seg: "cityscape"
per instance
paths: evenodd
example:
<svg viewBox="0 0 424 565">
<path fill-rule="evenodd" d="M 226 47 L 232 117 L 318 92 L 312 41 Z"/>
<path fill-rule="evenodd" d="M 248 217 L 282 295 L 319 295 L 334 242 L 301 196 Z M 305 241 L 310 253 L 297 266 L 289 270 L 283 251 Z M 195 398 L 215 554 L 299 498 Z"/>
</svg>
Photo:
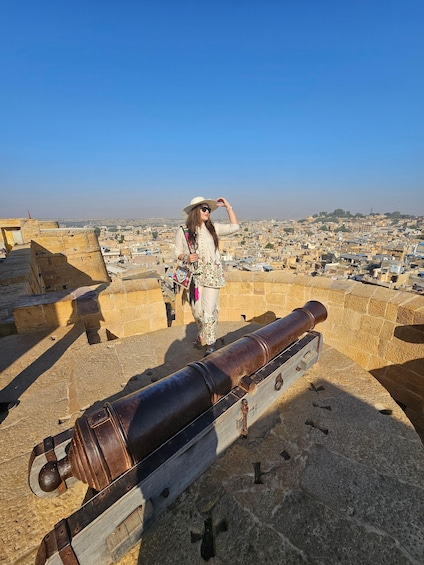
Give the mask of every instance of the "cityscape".
<svg viewBox="0 0 424 565">
<path fill-rule="evenodd" d="M 373 213 L 368 215 L 352 214 L 341 209 L 337 209 L 332 212 L 321 212 L 300 220 L 252 220 L 240 221 L 240 231 L 233 235 L 222 239 L 221 247 L 224 269 L 267 272 L 281 269 L 304 275 L 348 279 L 420 294 L 424 294 L 424 218 L 394 212 L 385 214 Z M 150 277 L 159 277 L 166 282 L 171 276 L 175 265 L 174 248 L 175 232 L 183 219 L 137 219 L 74 220 L 59 220 L 61 227 L 86 227 L 95 229 L 109 275 L 119 279 Z"/>
</svg>

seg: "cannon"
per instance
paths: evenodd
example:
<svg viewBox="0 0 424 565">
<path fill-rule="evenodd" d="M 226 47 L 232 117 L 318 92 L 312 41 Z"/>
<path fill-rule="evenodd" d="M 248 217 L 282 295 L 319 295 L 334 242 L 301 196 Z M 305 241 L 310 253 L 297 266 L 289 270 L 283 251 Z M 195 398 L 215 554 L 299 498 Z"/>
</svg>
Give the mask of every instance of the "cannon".
<svg viewBox="0 0 424 565">
<path fill-rule="evenodd" d="M 142 535 L 166 507 L 230 445 L 239 437 L 246 437 L 250 426 L 318 359 L 322 346 L 322 336 L 312 329 L 327 318 L 327 310 L 319 301 L 309 301 L 302 307 L 198 361 L 194 362 L 156 383 L 110 403 L 106 402 L 101 409 L 78 418 L 73 429 L 46 440 L 34 448 L 29 465 L 29 485 L 37 496 L 49 497 L 61 494 L 77 480 L 84 482 L 94 491 L 94 496 L 72 515 L 58 524 L 43 540 L 37 556 L 37 565 L 61 563 L 61 555 L 72 553 L 72 563 L 88 565 L 95 562 L 110 563 L 121 557 Z M 93 538 L 99 546 L 94 549 Z M 102 517 L 108 515 L 102 525 Z"/>
</svg>

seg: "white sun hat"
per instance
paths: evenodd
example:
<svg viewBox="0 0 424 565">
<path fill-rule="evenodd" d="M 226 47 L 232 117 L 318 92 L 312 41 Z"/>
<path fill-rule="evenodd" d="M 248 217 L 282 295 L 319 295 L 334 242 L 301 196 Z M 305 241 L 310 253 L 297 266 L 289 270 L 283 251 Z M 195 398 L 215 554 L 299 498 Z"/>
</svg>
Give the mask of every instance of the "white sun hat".
<svg viewBox="0 0 424 565">
<path fill-rule="evenodd" d="M 218 206 L 215 200 L 207 199 L 201 196 L 196 196 L 198 197 L 193 198 L 188 206 L 185 207 L 183 211 L 188 215 L 192 209 L 202 204 L 208 205 L 212 211 L 216 210 Z"/>
</svg>

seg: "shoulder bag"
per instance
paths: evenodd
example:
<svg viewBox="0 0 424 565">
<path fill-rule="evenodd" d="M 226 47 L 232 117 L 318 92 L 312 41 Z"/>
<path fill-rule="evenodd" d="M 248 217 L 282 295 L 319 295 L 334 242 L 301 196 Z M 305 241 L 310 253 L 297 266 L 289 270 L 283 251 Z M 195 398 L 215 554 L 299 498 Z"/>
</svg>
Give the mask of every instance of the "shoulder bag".
<svg viewBox="0 0 424 565">
<path fill-rule="evenodd" d="M 186 289 L 190 288 L 190 283 L 193 275 L 191 270 L 189 266 L 185 265 L 178 265 L 174 271 L 172 279 L 174 283 Z M 184 233 L 184 234 L 190 254 L 194 252 L 191 247 L 188 236 L 188 231 L 186 227 L 180 226 Z"/>
</svg>

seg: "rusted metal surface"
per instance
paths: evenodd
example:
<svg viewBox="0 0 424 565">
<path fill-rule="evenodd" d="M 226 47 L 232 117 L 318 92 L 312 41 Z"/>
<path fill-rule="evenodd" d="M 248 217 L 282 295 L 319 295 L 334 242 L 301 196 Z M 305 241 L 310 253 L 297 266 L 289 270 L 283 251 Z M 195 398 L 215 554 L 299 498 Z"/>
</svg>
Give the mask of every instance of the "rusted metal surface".
<svg viewBox="0 0 424 565">
<path fill-rule="evenodd" d="M 39 548 L 36 559 L 35 565 L 43 565 L 49 556 L 56 554 L 59 556 L 60 562 L 64 565 L 80 565 L 71 544 L 72 538 L 70 533 L 68 524 L 65 518 L 56 524 L 54 530 L 45 536 Z"/>
<path fill-rule="evenodd" d="M 56 490 L 68 477 L 76 477 L 97 491 L 102 490 L 116 478 L 131 468 L 239 385 L 246 387 L 254 384 L 242 380 L 262 367 L 306 332 L 312 330 L 316 324 L 325 320 L 327 316 L 326 308 L 319 302 L 310 300 L 303 308 L 298 308 L 286 317 L 279 319 L 208 356 L 204 360 L 190 364 L 167 378 L 112 403 L 106 403 L 103 408 L 91 414 L 84 415 L 76 421 L 68 455 L 60 461 L 48 461 L 39 473 L 39 487 L 47 492 Z"/>
<path fill-rule="evenodd" d="M 247 417 L 249 408 L 248 403 L 249 402 L 245 399 L 242 400 L 242 405 L 241 409 L 242 413 L 242 423 L 243 421 L 241 435 L 243 437 L 247 437 L 248 431 Z"/>
<path fill-rule="evenodd" d="M 38 478 L 39 473 L 42 467 L 48 462 L 56 462 L 62 459 L 66 454 L 66 447 L 72 439 L 72 429 L 68 429 L 54 436 L 50 436 L 44 439 L 43 442 L 33 448 L 29 463 L 29 469 L 28 473 L 29 485 L 32 491 L 38 496 L 46 496 L 53 497 L 61 494 L 76 481 L 72 478 L 65 482 L 61 482 L 56 490 L 46 493 L 40 489 Z"/>
</svg>

